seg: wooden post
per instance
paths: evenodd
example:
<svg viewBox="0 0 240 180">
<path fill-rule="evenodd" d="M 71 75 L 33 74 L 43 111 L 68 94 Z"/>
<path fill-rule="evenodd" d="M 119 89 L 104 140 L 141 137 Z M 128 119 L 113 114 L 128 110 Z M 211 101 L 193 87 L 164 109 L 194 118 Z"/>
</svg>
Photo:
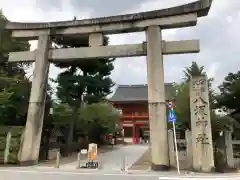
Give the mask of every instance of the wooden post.
<svg viewBox="0 0 240 180">
<path fill-rule="evenodd" d="M 58 168 L 60 167 L 60 151 L 57 151 L 56 163 L 55 167 Z"/>
<path fill-rule="evenodd" d="M 7 164 L 8 163 L 8 159 L 10 150 L 11 138 L 12 136 L 10 130 L 7 134 L 6 139 L 6 144 L 4 154 L 4 164 Z"/>
<path fill-rule="evenodd" d="M 132 132 L 132 144 L 136 144 L 136 126 L 134 122 L 133 121 Z"/>
<path fill-rule="evenodd" d="M 176 160 L 175 156 L 174 143 L 174 139 L 173 132 L 172 130 L 168 130 L 168 140 L 169 150 L 169 154 L 170 166 L 172 167 L 176 167 Z"/>
<path fill-rule="evenodd" d="M 80 162 L 81 158 L 81 152 L 79 152 L 77 156 L 77 164 L 76 169 L 79 169 L 81 166 Z"/>
<path fill-rule="evenodd" d="M 126 156 L 124 155 L 122 160 L 122 164 L 121 171 L 125 171 L 126 169 Z"/>
<path fill-rule="evenodd" d="M 103 155 L 101 155 L 99 159 L 98 168 L 98 169 L 102 169 L 103 167 Z"/>
</svg>

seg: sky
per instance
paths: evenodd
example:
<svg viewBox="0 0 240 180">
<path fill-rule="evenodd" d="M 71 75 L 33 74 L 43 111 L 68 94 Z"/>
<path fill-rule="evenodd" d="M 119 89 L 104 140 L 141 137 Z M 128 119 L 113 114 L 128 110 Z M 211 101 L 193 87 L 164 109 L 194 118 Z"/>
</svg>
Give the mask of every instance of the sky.
<svg viewBox="0 0 240 180">
<path fill-rule="evenodd" d="M 230 72 L 237 72 L 240 68 L 239 50 L 240 44 L 240 0 L 214 0 L 208 16 L 199 19 L 196 27 L 167 30 L 163 30 L 163 40 L 181 40 L 200 39 L 200 53 L 196 54 L 172 55 L 164 56 L 164 70 L 165 82 L 179 82 L 182 80 L 184 67 L 190 66 L 192 61 L 196 61 L 200 65 L 204 66 L 208 76 L 214 78 L 214 86 L 217 87 L 223 80 L 226 75 Z M 79 19 L 138 12 L 166 8 L 194 1 L 195 0 L 20 0 L 10 0 L 6 1 L 0 0 L 0 6 L 5 16 L 11 21 L 30 22 L 53 21 L 72 20 L 75 15 Z M 111 75 L 113 80 L 117 84 L 146 84 L 147 80 L 146 57 L 134 57 L 130 58 L 118 58 L 114 63 L 115 68 Z M 133 33 L 118 35 L 114 35 L 110 36 L 110 44 L 127 44 L 140 43 L 145 41 L 145 34 L 143 33 Z M 50 73 L 50 78 L 55 78 L 60 71 L 55 67 L 51 66 Z M 36 46 L 36 42 L 31 42 L 33 50 Z"/>
</svg>

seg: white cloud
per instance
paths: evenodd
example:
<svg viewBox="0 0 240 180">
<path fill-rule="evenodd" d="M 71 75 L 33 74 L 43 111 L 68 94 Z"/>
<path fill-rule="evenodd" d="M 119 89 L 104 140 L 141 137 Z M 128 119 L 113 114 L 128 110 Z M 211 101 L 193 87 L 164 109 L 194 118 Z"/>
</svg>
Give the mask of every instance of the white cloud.
<svg viewBox="0 0 240 180">
<path fill-rule="evenodd" d="M 208 77 L 216 77 L 217 73 L 216 75 L 218 69 L 220 68 L 220 64 L 216 62 L 217 63 L 212 63 L 207 70 L 207 73 Z"/>
<path fill-rule="evenodd" d="M 239 60 L 237 58 L 238 46 L 240 39 L 239 33 L 240 29 L 240 24 L 235 22 L 240 22 L 240 1 L 234 0 L 220 0 L 216 1 L 214 0 L 208 16 L 199 19 L 199 24 L 195 27 L 184 28 L 164 31 L 163 35 L 163 39 L 167 40 L 186 39 L 193 39 L 195 38 L 200 39 L 201 51 L 199 54 L 164 56 L 165 78 L 166 82 L 178 81 L 182 79 L 182 72 L 183 68 L 190 65 L 191 61 L 197 61 L 199 64 L 204 66 L 207 73 L 210 77 L 214 77 L 215 81 L 214 85 L 218 85 L 227 74 L 229 72 L 235 72 L 239 70 L 240 64 Z M 145 57 L 139 58 L 126 59 L 121 60 L 128 66 L 121 65 L 121 67 L 116 69 L 113 74 L 114 79 L 118 82 L 122 82 L 135 83 L 139 82 L 139 79 L 143 80 L 143 83 L 146 83 L 146 68 Z M 196 0 L 165 0 L 167 1 L 159 0 L 153 0 L 149 1 L 146 1 L 133 9 L 126 12 L 135 12 L 152 10 L 174 6 L 194 1 Z M 137 38 L 139 40 L 144 40 L 145 38 L 144 34 L 139 35 L 131 35 L 117 36 L 111 39 L 114 43 L 121 42 L 121 44 L 135 42 Z M 126 74 L 128 71 L 128 78 L 124 78 L 122 74 Z M 135 71 L 139 72 L 140 67 L 143 73 L 135 73 Z M 116 66 L 120 65 L 120 64 L 117 60 Z"/>
<path fill-rule="evenodd" d="M 230 71 L 235 72 L 240 66 L 238 55 L 238 49 L 240 38 L 239 34 L 240 28 L 240 24 L 235 22 L 240 22 L 240 0 L 214 0 L 210 12 L 208 16 L 200 19 L 197 27 L 184 28 L 180 29 L 168 30 L 163 31 L 163 40 L 174 40 L 200 38 L 201 50 L 200 54 L 190 55 L 180 55 L 164 56 L 165 78 L 165 82 L 177 81 L 181 80 L 182 71 L 184 67 L 189 65 L 193 61 L 197 61 L 199 64 L 204 65 L 208 74 L 216 79 L 216 84 L 220 83 L 222 78 Z M 76 15 L 78 19 L 90 17 L 94 10 L 92 9 L 79 9 L 71 6 L 70 0 L 50 0 L 52 1 L 42 0 L 41 2 L 45 4 L 46 8 L 37 8 L 37 7 L 41 0 L 13 0 L 3 1 L 0 1 L 0 7 L 3 8 L 4 14 L 12 21 L 51 21 L 70 20 Z M 114 81 L 119 84 L 138 83 L 146 83 L 147 79 L 146 74 L 146 57 L 135 57 L 133 58 L 123 58 L 115 60 L 115 69 L 112 75 Z M 145 0 L 144 2 L 136 5 L 134 9 L 127 9 L 120 14 L 126 13 L 145 11 L 171 7 L 185 3 L 191 2 L 196 0 Z M 125 44 L 140 43 L 145 40 L 145 33 L 130 33 L 128 34 L 110 36 L 110 44 Z M 56 76 L 59 71 L 51 67 L 50 76 Z M 46 6 L 46 3 L 56 2 L 59 4 L 57 5 Z M 30 42 L 34 44 L 32 48 L 36 47 L 36 43 Z M 97 12 L 97 6 L 95 10 Z"/>
<path fill-rule="evenodd" d="M 22 1 L 16 0 L 10 0 L 6 1 L 0 1 L 0 6 L 2 9 L 4 14 L 10 21 L 23 22 L 37 22 L 58 21 L 71 20 L 75 15 L 78 19 L 89 18 L 91 14 L 92 10 L 90 9 L 84 9 L 80 11 L 76 11 L 76 9 L 71 5 L 70 0 L 57 0 L 60 4 L 59 8 L 52 8 L 52 6 L 49 6 L 49 10 L 42 9 L 37 7 L 38 3 L 37 0 L 20 0 Z M 55 78 L 59 72 L 62 72 L 60 70 L 53 65 L 51 65 L 50 68 L 50 78 Z M 37 48 L 37 41 L 30 41 L 31 46 L 31 50 L 33 50 Z M 33 67 L 27 70 L 29 74 L 32 74 L 34 66 L 33 64 Z"/>
<path fill-rule="evenodd" d="M 236 8 L 237 10 L 239 7 L 239 2 L 238 4 L 237 0 L 230 0 L 232 1 L 226 0 L 216 0 L 218 1 L 214 0 L 212 4 L 212 8 L 210 12 L 208 17 L 211 18 L 217 17 L 220 16 L 225 16 L 229 13 Z"/>
<path fill-rule="evenodd" d="M 115 62 L 115 69 L 112 75 L 114 81 L 120 84 L 136 84 L 147 83 L 147 74 L 146 61 L 146 57 L 135 57 L 133 58 L 125 58 L 117 59 Z M 145 11 L 156 10 L 156 7 L 165 8 L 172 6 L 180 5 L 175 3 L 177 2 L 172 0 L 167 1 L 157 0 L 153 0 L 151 1 L 147 1 L 143 3 L 140 4 L 133 9 L 128 10 L 126 11 L 121 14 L 134 13 Z M 110 36 L 110 44 L 127 44 L 140 43 L 144 41 L 146 41 L 145 33 L 143 32 L 141 33 L 131 33 L 120 35 L 116 35 Z M 171 30 L 166 30 L 162 31 L 162 35 L 164 40 L 174 40 L 176 37 L 177 29 L 169 29 Z M 167 67 L 165 62 L 165 76 L 167 76 L 166 81 L 175 81 L 171 78 L 174 71 L 175 74 L 175 67 L 171 65 Z M 127 73 L 128 78 L 122 78 L 123 74 L 122 73 L 124 69 L 124 72 L 129 72 Z M 183 2 L 182 0 L 180 4 Z M 185 0 L 186 3 L 187 1 Z"/>
<path fill-rule="evenodd" d="M 49 6 L 49 10 L 46 11 L 45 9 L 38 8 L 35 0 L 10 0 L 6 1 L 1 1 L 0 3 L 0 7 L 2 8 L 4 13 L 10 21 L 28 22 L 53 21 L 71 20 L 75 16 L 80 19 L 81 18 L 86 18 L 90 17 L 91 11 L 91 9 L 82 10 L 81 12 L 75 10 L 75 8 L 71 6 L 70 0 L 59 0 L 61 5 L 61 8 L 57 8 L 53 9 Z"/>
</svg>

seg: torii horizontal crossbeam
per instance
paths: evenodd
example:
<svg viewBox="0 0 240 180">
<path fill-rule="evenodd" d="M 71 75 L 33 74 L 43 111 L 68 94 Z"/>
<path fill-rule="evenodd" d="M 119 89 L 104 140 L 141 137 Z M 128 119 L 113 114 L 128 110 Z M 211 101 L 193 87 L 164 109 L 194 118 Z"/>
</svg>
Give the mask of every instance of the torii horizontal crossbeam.
<svg viewBox="0 0 240 180">
<path fill-rule="evenodd" d="M 97 33 L 99 32 L 105 34 L 116 34 L 130 32 L 140 32 L 145 30 L 147 26 L 158 25 L 163 29 L 177 28 L 184 27 L 195 26 L 197 22 L 197 15 L 198 14 L 194 13 L 192 14 L 182 15 L 169 17 L 159 18 L 147 20 L 144 20 L 132 22 L 112 23 L 108 24 L 100 24 L 88 25 L 77 27 L 73 26 L 61 28 L 50 29 L 51 33 L 49 34 L 54 35 L 62 35 L 69 36 L 78 34 L 79 35 L 84 35 L 93 33 Z M 46 29 L 37 29 L 29 30 L 31 29 L 12 30 L 12 37 L 17 38 L 21 38 L 25 40 L 33 40 L 37 39 L 40 35 L 47 31 L 48 29 L 44 28 Z"/>
<path fill-rule="evenodd" d="M 147 56 L 146 42 L 143 43 L 139 44 L 117 45 L 106 46 L 92 47 L 70 48 L 56 49 L 51 49 L 49 52 L 49 60 L 53 62 L 61 61 L 66 62 L 83 59 L 89 59 L 98 58 L 111 57 L 115 58 L 120 57 Z M 163 50 L 163 54 L 167 55 L 171 54 L 198 53 L 200 51 L 199 40 L 185 40 L 181 41 L 163 41 L 162 46 Z M 35 62 L 36 51 L 24 51 L 22 52 L 13 52 L 9 53 L 9 58 L 8 62 Z"/>
<path fill-rule="evenodd" d="M 50 22 L 29 23 L 19 22 L 8 22 L 5 28 L 11 31 L 13 37 L 18 38 L 22 38 L 35 39 L 45 31 L 50 30 L 51 31 L 50 35 L 62 35 L 85 34 L 96 33 L 111 34 L 131 32 L 136 32 L 143 31 L 147 26 L 156 25 L 161 26 L 161 29 L 178 28 L 183 27 L 192 26 L 196 25 L 198 17 L 206 16 L 208 13 L 212 3 L 212 0 L 198 0 L 198 1 L 174 7 L 169 8 L 137 13 L 105 17 L 77 20 L 66 21 Z"/>
<path fill-rule="evenodd" d="M 186 14 L 197 13 L 197 17 L 201 17 L 207 15 L 211 5 L 212 1 L 213 0 L 198 0 L 198 1 L 178 6 L 169 8 L 156 10 L 131 14 L 119 15 L 115 16 L 103 17 L 88 19 L 79 20 L 73 21 L 65 21 L 53 22 L 29 23 L 13 22 L 9 22 L 6 27 L 8 29 L 16 30 L 17 29 L 39 29 L 56 28 L 67 27 L 82 26 L 86 25 L 103 24 L 117 23 L 126 22 L 130 22 L 143 20 L 160 18 L 167 17 L 182 15 Z"/>
</svg>

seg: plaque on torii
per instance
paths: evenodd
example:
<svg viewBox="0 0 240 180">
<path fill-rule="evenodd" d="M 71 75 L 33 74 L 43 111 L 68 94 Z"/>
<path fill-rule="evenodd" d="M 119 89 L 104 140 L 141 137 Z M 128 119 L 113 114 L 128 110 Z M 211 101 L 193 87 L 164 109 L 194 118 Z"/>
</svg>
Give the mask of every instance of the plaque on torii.
<svg viewBox="0 0 240 180">
<path fill-rule="evenodd" d="M 33 40 L 38 40 L 38 47 L 35 51 L 15 52 L 10 52 L 8 62 L 35 62 L 35 66 L 27 120 L 20 156 L 20 162 L 28 164 L 36 163 L 38 159 L 43 119 L 46 86 L 43 86 L 48 78 L 49 63 L 62 61 L 66 62 L 77 60 L 85 59 L 87 64 L 87 59 L 110 57 L 120 57 L 147 56 L 148 94 L 150 131 L 151 141 L 151 161 L 153 170 L 169 170 L 169 159 L 165 102 L 163 59 L 163 55 L 191 53 L 198 53 L 200 50 L 198 40 L 168 41 L 162 40 L 161 30 L 166 29 L 195 26 L 199 17 L 207 16 L 213 0 L 201 0 L 191 3 L 170 8 L 138 13 L 106 17 L 69 21 L 65 21 L 41 23 L 31 23 L 7 22 L 5 29 L 11 31 L 13 37 L 18 39 Z M 103 35 L 133 32 L 139 32 L 146 31 L 146 42 L 138 44 L 116 45 L 103 46 Z M 77 34 L 79 38 L 80 35 L 89 36 L 89 47 L 54 49 L 50 49 L 51 38 L 55 36 L 63 36 L 66 38 Z"/>
</svg>

